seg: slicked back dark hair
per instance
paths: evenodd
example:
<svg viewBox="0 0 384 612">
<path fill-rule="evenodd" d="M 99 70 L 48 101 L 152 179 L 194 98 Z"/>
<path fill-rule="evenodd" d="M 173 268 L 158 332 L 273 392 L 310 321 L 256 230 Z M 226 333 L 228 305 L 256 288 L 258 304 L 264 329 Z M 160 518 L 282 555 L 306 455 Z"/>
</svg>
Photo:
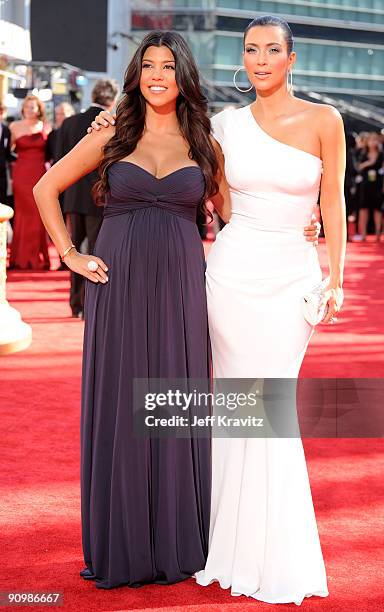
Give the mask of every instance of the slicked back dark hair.
<svg viewBox="0 0 384 612">
<path fill-rule="evenodd" d="M 292 52 L 294 43 L 292 31 L 288 23 L 283 19 L 277 16 L 269 15 L 265 15 L 254 19 L 246 28 L 244 32 L 243 42 L 243 46 L 245 45 L 245 41 L 247 33 L 253 28 L 257 26 L 274 26 L 279 27 L 282 31 L 287 45 L 288 55 Z"/>
</svg>

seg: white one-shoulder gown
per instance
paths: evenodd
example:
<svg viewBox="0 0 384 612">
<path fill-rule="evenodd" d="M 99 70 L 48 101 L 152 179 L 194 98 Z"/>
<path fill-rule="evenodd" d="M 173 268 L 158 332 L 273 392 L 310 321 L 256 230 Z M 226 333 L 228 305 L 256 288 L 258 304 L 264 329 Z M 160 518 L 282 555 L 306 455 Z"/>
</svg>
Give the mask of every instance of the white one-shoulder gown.
<svg viewBox="0 0 384 612">
<path fill-rule="evenodd" d="M 215 378 L 296 378 L 313 330 L 302 316 L 301 297 L 322 278 L 316 248 L 303 237 L 303 227 L 308 224 L 318 198 L 322 167 L 320 158 L 280 142 L 267 134 L 255 121 L 250 107 L 224 110 L 212 119 L 213 133 L 224 153 L 226 177 L 230 188 L 232 207 L 232 219 L 219 234 L 209 254 L 206 273 L 208 308 L 214 374 Z M 212 496 L 209 553 L 205 569 L 196 574 L 197 582 L 202 586 L 218 580 L 222 588 L 230 588 L 233 595 L 246 595 L 268 603 L 301 603 L 306 596 L 328 596 L 326 575 L 319 539 L 302 442 L 300 438 L 239 439 L 215 438 L 213 444 Z"/>
</svg>

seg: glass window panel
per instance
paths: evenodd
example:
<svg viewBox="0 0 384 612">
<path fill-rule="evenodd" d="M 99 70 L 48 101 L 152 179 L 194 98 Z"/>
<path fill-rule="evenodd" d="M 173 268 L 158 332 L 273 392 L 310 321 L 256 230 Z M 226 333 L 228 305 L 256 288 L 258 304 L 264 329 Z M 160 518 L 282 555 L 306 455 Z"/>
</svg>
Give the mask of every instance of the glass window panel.
<svg viewBox="0 0 384 612">
<path fill-rule="evenodd" d="M 361 7 L 368 8 L 372 8 L 372 0 L 359 0 L 359 4 Z M 344 3 L 347 4 L 347 0 L 344 0 Z M 350 3 L 350 0 L 349 1 Z"/>
<path fill-rule="evenodd" d="M 238 0 L 235 2 L 232 0 L 218 0 L 217 5 L 218 7 L 225 8 L 239 8 L 239 4 L 240 4 L 239 0 Z"/>
<path fill-rule="evenodd" d="M 217 68 L 214 72 L 214 77 L 216 81 L 228 83 L 233 83 L 233 74 L 226 70 L 219 70 Z M 236 82 L 240 83 L 240 80 Z"/>
<path fill-rule="evenodd" d="M 328 13 L 327 9 L 322 8 L 314 6 L 313 5 L 310 9 L 309 15 L 313 17 L 319 17 L 323 18 L 327 17 L 327 13 Z"/>
<path fill-rule="evenodd" d="M 354 73 L 356 70 L 356 49 L 352 48 L 343 48 L 340 59 L 340 64 L 339 68 L 340 72 L 349 73 Z"/>
<path fill-rule="evenodd" d="M 323 7 L 313 6 L 313 3 L 309 0 L 304 4 L 297 4 L 294 2 L 283 2 L 263 0 L 216 0 L 216 5 L 217 7 L 258 11 L 269 14 L 287 14 L 307 16 L 311 16 L 314 18 L 320 18 L 346 20 L 347 19 L 360 22 L 371 23 L 384 23 L 384 4 L 383 0 L 361 0 L 361 3 L 354 0 L 321 0 L 321 4 L 327 4 L 329 8 Z M 361 12 L 352 11 L 354 6 L 369 9 L 374 8 L 382 11 L 382 13 L 377 15 L 365 11 Z M 206 0 L 177 0 L 177 2 L 187 7 L 188 2 L 194 3 L 195 1 L 203 4 Z M 335 8 L 341 5 L 344 6 L 346 10 Z M 215 0 L 207 0 L 213 3 Z"/>
<path fill-rule="evenodd" d="M 310 16 L 311 14 L 311 7 L 305 6 L 302 7 L 298 5 L 292 5 L 292 9 L 286 11 L 289 13 L 292 13 L 297 15 Z"/>
<path fill-rule="evenodd" d="M 373 50 L 371 69 L 371 74 L 376 75 L 382 75 L 384 74 L 384 70 L 383 66 L 384 62 L 383 52 L 379 52 L 378 50 Z M 384 88 L 384 82 L 383 84 L 383 90 Z"/>
<path fill-rule="evenodd" d="M 297 54 L 297 59 L 296 66 L 298 69 L 313 70 L 321 70 L 324 62 L 323 57 L 324 51 L 324 47 L 322 46 L 305 43 L 298 43 L 295 47 Z"/>
<path fill-rule="evenodd" d="M 251 0 L 244 0 L 240 2 L 241 6 L 242 9 L 247 10 L 254 11 L 255 9 L 255 2 Z M 237 0 L 234 4 L 232 1 L 232 8 L 237 8 L 238 3 Z M 258 7 L 257 10 L 259 10 Z"/>
<path fill-rule="evenodd" d="M 361 49 L 356 49 L 355 57 L 355 61 L 354 72 L 358 74 L 371 74 L 371 63 L 370 56 L 368 53 L 368 49 L 363 49 L 359 48 Z"/>
<path fill-rule="evenodd" d="M 215 37 L 213 32 L 185 32 L 183 34 L 190 46 L 195 59 L 199 68 L 204 71 L 211 70 L 211 67 L 214 62 Z"/>
<path fill-rule="evenodd" d="M 164 3 L 160 6 L 173 10 L 172 9 L 176 7 L 185 8 L 197 8 L 214 9 L 216 6 L 216 0 L 173 0 L 170 2 Z M 231 0 L 226 0 L 229 6 L 231 5 Z M 137 0 L 138 4 L 140 4 L 140 0 Z M 139 8 L 143 8 L 142 6 Z"/>
<path fill-rule="evenodd" d="M 262 1 L 255 3 L 257 4 L 257 8 L 256 10 L 264 12 L 267 14 L 275 11 L 276 10 L 273 5 L 274 3 Z M 253 5 L 254 9 L 256 8 L 254 2 Z"/>
<path fill-rule="evenodd" d="M 219 64 L 223 64 L 236 65 L 241 62 L 242 40 L 239 38 L 233 37 L 229 37 L 219 36 L 216 38 L 215 55 L 215 59 L 214 63 Z"/>
<path fill-rule="evenodd" d="M 329 46 L 325 45 L 324 48 L 324 53 L 323 70 L 327 72 L 336 72 L 339 70 L 340 56 L 340 49 L 333 46 Z"/>
</svg>

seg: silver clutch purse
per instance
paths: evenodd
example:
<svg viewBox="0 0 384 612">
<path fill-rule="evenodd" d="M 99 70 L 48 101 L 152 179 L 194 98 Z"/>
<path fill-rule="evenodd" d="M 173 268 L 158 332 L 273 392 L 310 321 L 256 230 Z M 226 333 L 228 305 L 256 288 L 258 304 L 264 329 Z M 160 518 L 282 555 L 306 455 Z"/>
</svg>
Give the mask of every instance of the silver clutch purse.
<svg viewBox="0 0 384 612">
<path fill-rule="evenodd" d="M 327 305 L 323 303 L 323 295 L 325 290 L 329 283 L 330 279 L 329 276 L 319 283 L 303 296 L 302 301 L 302 306 L 303 316 L 310 325 L 314 326 L 321 322 L 326 314 L 327 309 Z"/>
</svg>

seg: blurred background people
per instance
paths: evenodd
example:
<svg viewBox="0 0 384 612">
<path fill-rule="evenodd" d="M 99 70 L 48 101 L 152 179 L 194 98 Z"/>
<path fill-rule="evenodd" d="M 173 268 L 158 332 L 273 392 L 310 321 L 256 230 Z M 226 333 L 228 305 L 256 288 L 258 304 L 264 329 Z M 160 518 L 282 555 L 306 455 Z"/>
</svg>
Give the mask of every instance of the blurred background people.
<svg viewBox="0 0 384 612">
<path fill-rule="evenodd" d="M 88 244 L 83 248 L 83 252 L 92 253 L 102 220 L 102 208 L 95 205 L 92 196 L 92 188 L 98 177 L 97 171 L 93 171 L 65 191 L 64 196 L 63 213 L 69 215 L 72 242 L 79 252 L 86 238 Z M 87 133 L 88 127 L 101 109 L 112 111 L 118 95 L 118 86 L 115 81 L 108 79 L 99 79 L 92 90 L 92 103 L 86 111 L 65 119 L 57 133 L 57 155 L 59 159 L 71 150 Z M 84 300 L 84 276 L 71 272 L 70 305 L 73 317 L 82 317 Z"/>
<path fill-rule="evenodd" d="M 367 134 L 359 135 L 356 140 L 356 150 L 355 165 L 357 172 L 356 178 L 357 184 L 358 224 L 358 233 L 353 239 L 357 241 L 364 241 L 367 235 L 368 225 L 371 217 L 373 220 L 376 239 L 380 240 L 382 225 L 383 187 L 383 172 L 384 156 L 383 156 L 381 139 L 379 134 L 374 132 Z"/>
<path fill-rule="evenodd" d="M 0 101 L 0 203 L 7 204 L 8 175 L 7 170 L 8 165 L 14 158 L 11 152 L 11 136 L 10 131 L 4 120 L 6 108 Z"/>
<path fill-rule="evenodd" d="M 348 226 L 348 240 L 352 239 L 350 234 L 354 233 L 355 225 L 357 218 L 357 209 L 356 186 L 355 179 L 356 175 L 355 162 L 355 135 L 352 133 L 346 133 L 346 169 L 345 176 L 344 193 L 346 205 L 346 210 Z"/>
<path fill-rule="evenodd" d="M 65 119 L 75 114 L 75 110 L 71 104 L 67 102 L 63 102 L 55 107 L 55 121 L 54 128 L 48 135 L 47 142 L 46 155 L 46 159 L 51 165 L 57 161 L 58 161 L 57 150 L 56 152 L 57 145 L 57 141 L 58 131 Z"/>
<path fill-rule="evenodd" d="M 10 258 L 10 268 L 17 269 L 50 269 L 50 264 L 48 252 L 47 235 L 36 206 L 32 191 L 34 186 L 46 171 L 46 143 L 48 134 L 51 129 L 45 118 L 45 111 L 44 104 L 35 95 L 27 95 L 23 102 L 22 109 L 22 119 L 11 123 L 9 127 L 11 135 L 11 145 L 15 150 L 17 157 L 16 161 L 12 164 L 12 178 L 15 213 Z"/>
</svg>

